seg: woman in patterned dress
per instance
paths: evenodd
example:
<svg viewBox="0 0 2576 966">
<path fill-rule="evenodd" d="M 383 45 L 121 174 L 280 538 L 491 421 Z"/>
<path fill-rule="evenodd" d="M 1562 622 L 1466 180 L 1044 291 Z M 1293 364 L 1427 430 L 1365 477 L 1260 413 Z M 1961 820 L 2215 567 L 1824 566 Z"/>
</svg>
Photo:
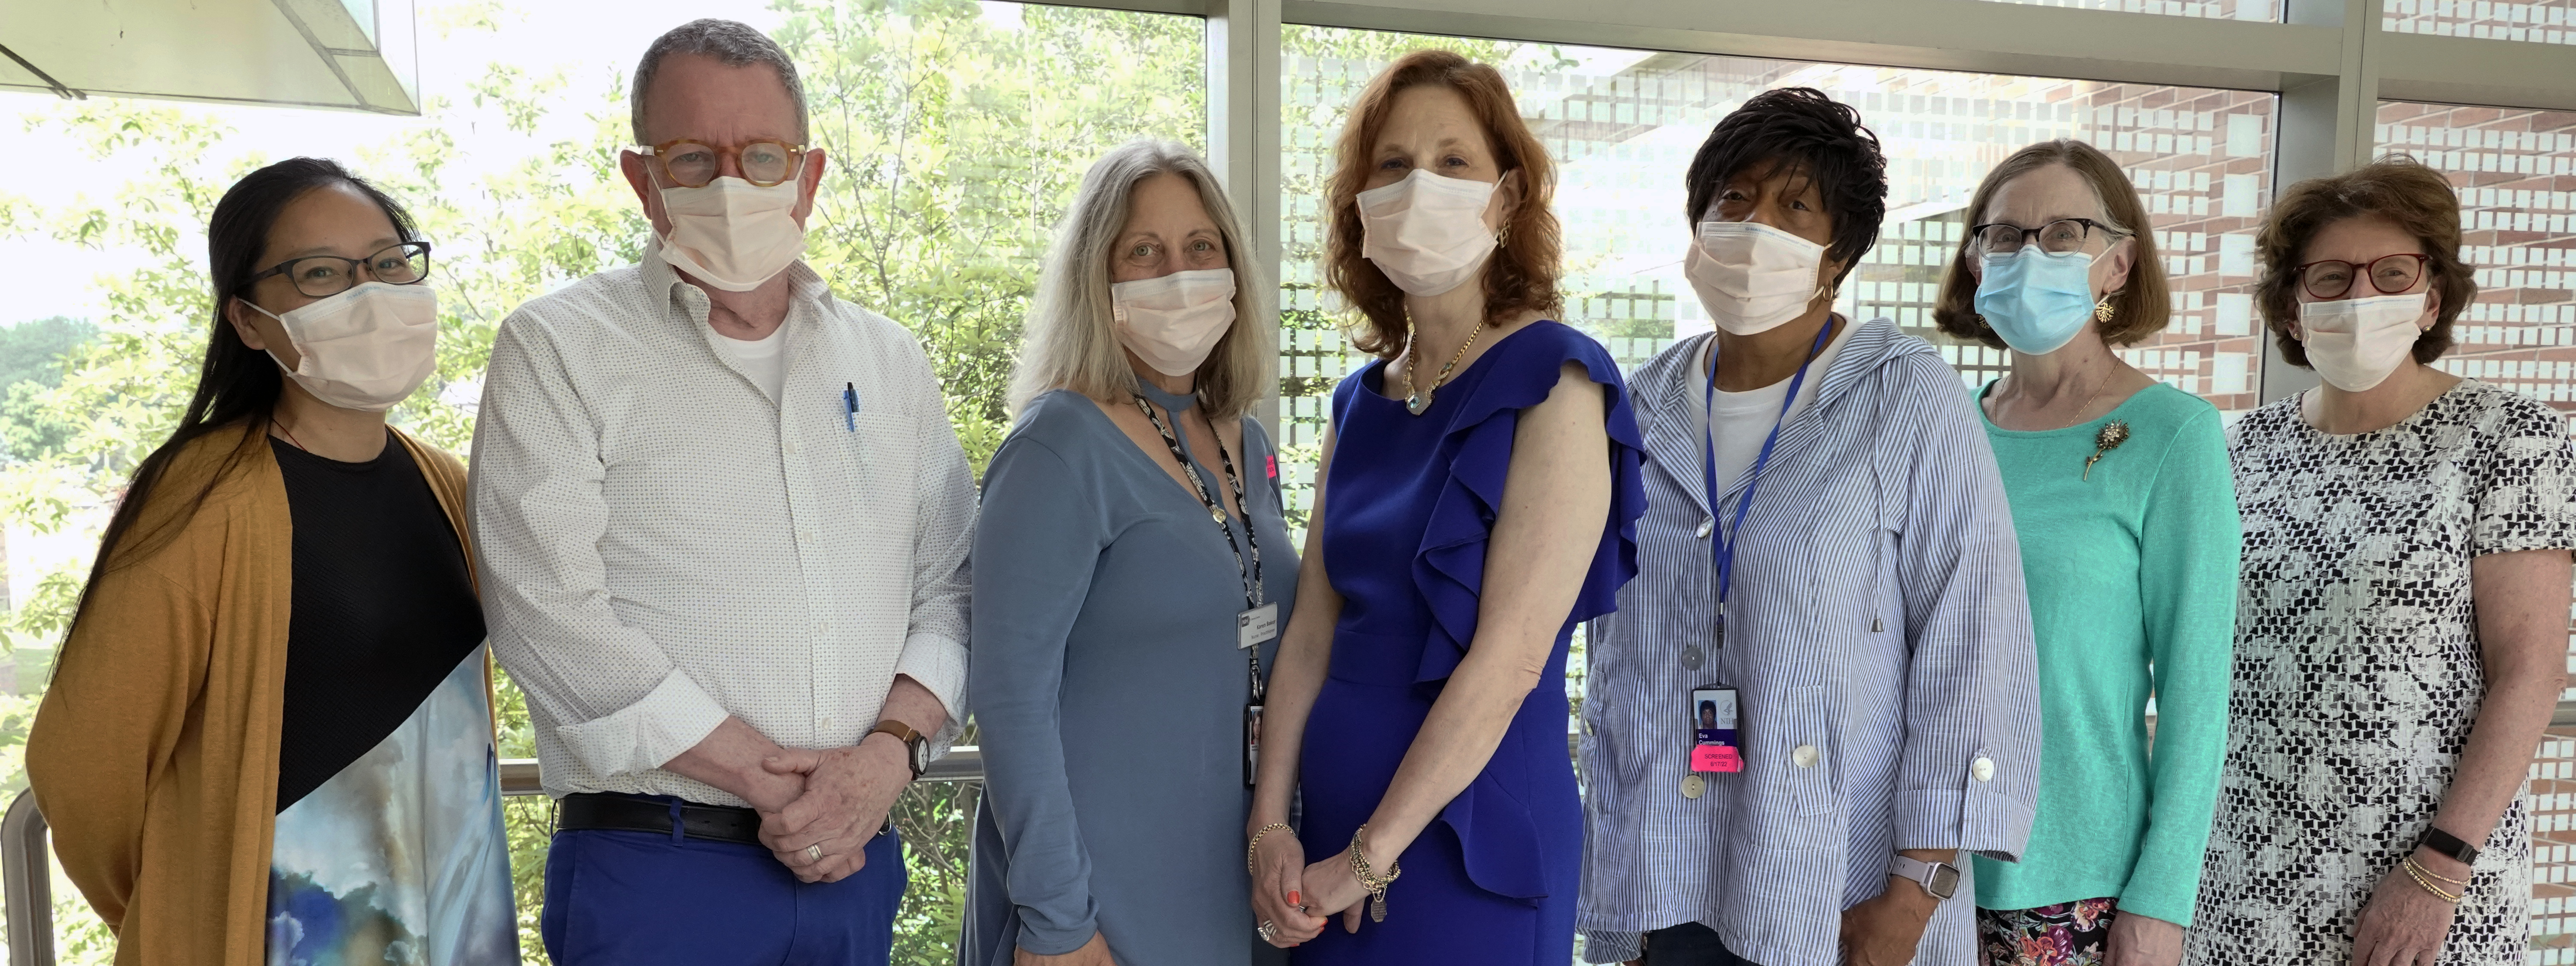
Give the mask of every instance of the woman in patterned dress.
<svg viewBox="0 0 2576 966">
<path fill-rule="evenodd" d="M 2576 462 L 2561 415 L 2526 396 L 2427 367 L 2452 345 L 2451 325 L 2476 294 L 2471 268 L 2460 261 L 2457 199 L 2443 176 L 2410 159 L 2390 158 L 2342 175 L 2296 184 L 2273 209 L 2257 243 L 2266 266 L 2258 296 L 2285 359 L 2318 371 L 2325 385 L 2246 415 L 2229 438 L 2244 531 L 2230 742 L 2187 962 L 2210 964 L 2521 964 L 2527 947 L 2531 854 L 2524 776 L 2562 687 L 2576 515 Z"/>
</svg>

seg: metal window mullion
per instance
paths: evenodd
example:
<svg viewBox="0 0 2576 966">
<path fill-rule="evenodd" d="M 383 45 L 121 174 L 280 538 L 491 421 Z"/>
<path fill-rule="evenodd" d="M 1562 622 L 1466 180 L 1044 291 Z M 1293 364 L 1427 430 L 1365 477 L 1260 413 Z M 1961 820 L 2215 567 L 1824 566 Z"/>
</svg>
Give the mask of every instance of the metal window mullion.
<svg viewBox="0 0 2576 966">
<path fill-rule="evenodd" d="M 2381 0 L 2286 0 L 2290 22 L 2340 30 L 2341 54 L 2336 73 L 2286 76 L 2280 91 L 2273 162 L 2272 199 L 2297 181 L 2344 172 L 2366 162 L 2376 148 L 2374 124 L 2378 102 L 2376 50 L 2380 39 Z M 2315 387 L 2319 380 L 2314 372 L 2285 362 L 2267 326 L 2260 339 L 2262 361 L 2257 396 L 2264 404 Z"/>
<path fill-rule="evenodd" d="M 1260 281 L 1250 286 L 1256 323 L 1267 327 L 1274 346 L 1279 335 L 1278 286 L 1282 250 L 1280 192 L 1281 124 L 1281 0 L 1210 0 L 1207 9 L 1207 108 L 1209 157 L 1249 238 L 1248 266 Z M 1283 439 L 1276 378 L 1267 383 L 1255 413 L 1275 440 Z"/>
</svg>

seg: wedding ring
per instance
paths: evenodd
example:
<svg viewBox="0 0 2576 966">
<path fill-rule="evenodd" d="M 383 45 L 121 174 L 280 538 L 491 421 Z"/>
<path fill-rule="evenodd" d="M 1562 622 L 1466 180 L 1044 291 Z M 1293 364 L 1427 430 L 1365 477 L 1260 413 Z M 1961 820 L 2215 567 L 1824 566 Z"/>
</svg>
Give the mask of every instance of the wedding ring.
<svg viewBox="0 0 2576 966">
<path fill-rule="evenodd" d="M 1277 930 L 1276 924 L 1266 920 L 1258 924 L 1256 932 L 1263 941 L 1268 942 L 1274 940 Z"/>
<path fill-rule="evenodd" d="M 807 847 L 804 851 L 809 861 L 819 862 L 823 856 L 823 851 L 818 843 Z"/>
</svg>

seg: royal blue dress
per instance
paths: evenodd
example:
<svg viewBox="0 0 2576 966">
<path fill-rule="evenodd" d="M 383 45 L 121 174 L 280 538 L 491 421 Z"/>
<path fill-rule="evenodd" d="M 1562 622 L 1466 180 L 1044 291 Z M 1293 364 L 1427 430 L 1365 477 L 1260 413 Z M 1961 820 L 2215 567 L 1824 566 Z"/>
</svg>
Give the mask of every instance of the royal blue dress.
<svg viewBox="0 0 2576 966">
<path fill-rule="evenodd" d="M 1642 443 L 1618 368 L 1600 343 L 1558 322 L 1540 321 L 1507 335 L 1439 391 L 1421 417 L 1381 393 L 1384 362 L 1369 365 L 1340 383 L 1333 398 L 1337 445 L 1329 471 L 1322 547 L 1333 587 L 1343 598 L 1327 677 L 1308 721 L 1302 752 L 1303 840 L 1313 861 L 1345 851 L 1356 828 L 1375 810 L 1434 702 L 1475 637 L 1487 546 L 1502 500 L 1518 414 L 1546 399 L 1570 361 L 1605 388 L 1613 502 L 1572 612 L 1557 634 L 1541 684 L 1527 696 L 1487 766 L 1398 857 L 1402 876 L 1387 892 L 1388 917 L 1347 934 L 1337 920 L 1291 954 L 1296 964 L 1565 964 L 1571 957 L 1582 844 L 1582 816 L 1566 740 L 1568 707 L 1560 685 L 1575 624 L 1613 610 L 1617 590 L 1637 572 L 1633 526 L 1646 507 L 1639 474 Z"/>
</svg>

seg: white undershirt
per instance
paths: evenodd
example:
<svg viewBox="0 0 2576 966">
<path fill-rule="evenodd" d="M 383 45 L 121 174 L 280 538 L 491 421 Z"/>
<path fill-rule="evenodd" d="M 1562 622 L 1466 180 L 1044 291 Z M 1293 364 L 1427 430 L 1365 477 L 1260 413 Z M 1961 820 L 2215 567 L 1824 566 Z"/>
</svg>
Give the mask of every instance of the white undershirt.
<svg viewBox="0 0 2576 966">
<path fill-rule="evenodd" d="M 1695 405 L 1687 407 L 1694 439 L 1707 439 L 1712 419 L 1715 425 L 1714 448 L 1717 492 L 1709 494 L 1709 500 L 1718 501 L 1753 464 L 1775 423 L 1783 426 L 1812 404 L 1833 361 L 1859 324 L 1847 320 L 1808 368 L 1807 377 L 1784 420 L 1780 410 L 1795 373 L 1772 384 L 1744 392 L 1717 391 L 1707 410 Z M 1709 385 L 1709 352 L 1715 348 L 1716 336 L 1707 340 L 1694 368 L 1699 377 L 1692 384 L 1692 389 L 1704 395 Z M 1720 516 L 1732 522 L 1732 502 Z"/>
<path fill-rule="evenodd" d="M 745 340 L 719 334 L 718 344 L 752 382 L 766 393 L 774 404 L 783 397 L 786 369 L 784 353 L 784 320 L 769 336 L 756 340 Z"/>
</svg>

